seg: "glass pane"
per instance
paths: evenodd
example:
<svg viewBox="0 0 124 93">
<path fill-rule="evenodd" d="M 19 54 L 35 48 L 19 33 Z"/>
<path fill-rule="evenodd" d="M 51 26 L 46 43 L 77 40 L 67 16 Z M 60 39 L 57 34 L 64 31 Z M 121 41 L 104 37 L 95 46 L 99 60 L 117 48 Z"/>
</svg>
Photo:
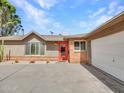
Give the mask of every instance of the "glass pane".
<svg viewBox="0 0 124 93">
<path fill-rule="evenodd" d="M 42 43 L 40 43 L 40 55 L 44 55 L 45 53 L 45 45 Z"/>
<path fill-rule="evenodd" d="M 81 42 L 81 50 L 85 50 L 85 41 L 83 42 Z"/>
<path fill-rule="evenodd" d="M 39 43 L 36 43 L 36 48 L 35 52 L 36 50 L 36 55 L 40 54 L 39 53 Z"/>
<path fill-rule="evenodd" d="M 76 50 L 80 50 L 80 46 L 79 42 L 74 42 L 74 49 Z"/>
<path fill-rule="evenodd" d="M 34 55 L 35 53 L 35 43 L 31 43 L 31 54 Z"/>
<path fill-rule="evenodd" d="M 29 55 L 29 54 L 32 55 L 38 55 L 42 54 L 43 56 L 45 49 L 44 45 L 38 42 L 31 42 L 26 44 L 26 49 L 25 53 Z"/>
<path fill-rule="evenodd" d="M 51 51 L 57 51 L 58 50 L 58 46 L 57 45 L 49 44 L 46 46 L 46 50 Z"/>
</svg>

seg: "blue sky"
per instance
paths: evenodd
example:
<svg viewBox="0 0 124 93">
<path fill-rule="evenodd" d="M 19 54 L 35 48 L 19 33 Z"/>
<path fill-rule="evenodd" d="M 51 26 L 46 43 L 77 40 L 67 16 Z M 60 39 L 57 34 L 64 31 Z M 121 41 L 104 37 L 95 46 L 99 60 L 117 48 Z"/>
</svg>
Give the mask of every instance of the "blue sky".
<svg viewBox="0 0 124 93">
<path fill-rule="evenodd" d="M 53 31 L 55 35 L 56 34 L 62 34 L 66 35 L 71 34 L 75 34 L 86 33 L 91 31 L 97 27 L 101 24 L 108 20 L 119 13 L 120 12 L 124 11 L 124 0 L 9 0 L 17 9 L 17 13 L 20 17 L 22 21 L 22 24 L 25 30 L 25 33 L 27 33 L 31 31 L 36 31 L 40 33 L 41 34 L 50 34 L 50 31 Z"/>
</svg>

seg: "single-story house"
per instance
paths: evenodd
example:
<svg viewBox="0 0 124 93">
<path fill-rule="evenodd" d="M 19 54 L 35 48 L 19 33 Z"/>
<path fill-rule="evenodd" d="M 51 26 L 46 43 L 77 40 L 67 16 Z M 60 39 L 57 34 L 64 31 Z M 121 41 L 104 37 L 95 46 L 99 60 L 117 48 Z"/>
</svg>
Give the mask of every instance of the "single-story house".
<svg viewBox="0 0 124 93">
<path fill-rule="evenodd" d="M 31 32 L 23 36 L 12 36 L 0 37 L 1 44 L 4 40 L 4 60 L 27 60 L 32 61 L 30 60 L 37 61 L 43 61 L 41 60 L 50 61 L 63 61 L 73 63 L 79 63 L 92 64 L 101 69 L 107 72 L 124 81 L 124 12 L 122 12 L 108 21 L 103 24 L 91 32 L 86 34 L 74 35 L 65 36 L 61 35 L 40 35 L 39 33 L 35 32 Z"/>
<path fill-rule="evenodd" d="M 78 63 L 82 61 L 86 63 L 87 61 L 86 44 L 86 40 L 85 40 L 81 37 L 82 35 L 69 36 L 65 38 L 64 37 L 66 36 L 58 35 L 40 35 L 39 33 L 35 32 L 31 32 L 23 36 L 12 36 L 0 37 L 1 43 L 4 41 L 4 60 L 17 60 L 40 61 L 63 61 L 68 62 L 66 61 L 74 62 L 78 62 Z M 73 37 L 76 39 L 72 40 L 74 39 L 66 40 L 69 38 L 74 38 Z"/>
<path fill-rule="evenodd" d="M 39 33 L 35 32 L 31 32 L 23 36 L 10 36 L 0 37 L 1 43 L 1 45 L 3 41 L 4 43 L 4 60 L 17 60 L 34 61 L 60 61 L 69 62 L 67 61 L 74 63 L 78 62 L 78 63 L 82 61 L 82 62 L 86 63 L 87 61 L 86 40 L 85 40 L 81 37 L 82 35 L 69 36 L 65 38 L 64 37 L 66 36 L 58 35 L 40 35 Z M 68 39 L 74 37 L 76 39 Z"/>
</svg>

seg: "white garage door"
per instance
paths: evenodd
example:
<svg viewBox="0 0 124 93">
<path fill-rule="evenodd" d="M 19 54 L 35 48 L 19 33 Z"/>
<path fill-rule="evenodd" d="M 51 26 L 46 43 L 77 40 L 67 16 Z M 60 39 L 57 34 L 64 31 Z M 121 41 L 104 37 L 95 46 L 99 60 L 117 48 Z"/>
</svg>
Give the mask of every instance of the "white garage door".
<svg viewBox="0 0 124 93">
<path fill-rule="evenodd" d="M 91 49 L 92 51 L 91 50 L 92 56 L 92 64 L 101 69 L 118 78 L 119 78 L 119 79 L 124 81 L 124 31 L 122 32 L 121 32 L 114 34 L 104 37 L 97 39 L 91 41 Z"/>
</svg>

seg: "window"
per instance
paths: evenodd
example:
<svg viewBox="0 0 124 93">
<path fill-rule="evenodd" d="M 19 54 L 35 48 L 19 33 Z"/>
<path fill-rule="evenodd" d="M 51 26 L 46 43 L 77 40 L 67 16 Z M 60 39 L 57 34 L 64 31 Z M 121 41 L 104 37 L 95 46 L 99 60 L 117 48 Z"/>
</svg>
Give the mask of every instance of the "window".
<svg viewBox="0 0 124 93">
<path fill-rule="evenodd" d="M 44 55 L 45 53 L 45 44 L 44 43 L 40 43 L 40 55 Z"/>
<path fill-rule="evenodd" d="M 86 50 L 86 42 L 84 41 L 75 41 L 74 44 L 74 50 L 78 51 L 82 50 Z"/>
<path fill-rule="evenodd" d="M 49 51 L 58 51 L 58 45 L 48 44 L 46 48 L 48 52 Z"/>
<path fill-rule="evenodd" d="M 85 42 L 80 42 L 81 46 L 81 50 L 86 50 L 85 47 L 86 49 L 86 44 L 85 43 L 87 42 L 83 41 Z"/>
<path fill-rule="evenodd" d="M 26 46 L 26 52 L 25 50 L 26 55 L 44 55 L 45 51 L 45 45 L 43 43 L 37 42 L 29 42 L 31 43 L 27 43 Z"/>
<path fill-rule="evenodd" d="M 74 46 L 75 50 L 80 50 L 80 42 L 76 42 L 78 41 L 74 42 Z"/>
<path fill-rule="evenodd" d="M 36 44 L 35 43 L 31 43 L 31 54 L 34 55 L 36 54 Z"/>
</svg>

